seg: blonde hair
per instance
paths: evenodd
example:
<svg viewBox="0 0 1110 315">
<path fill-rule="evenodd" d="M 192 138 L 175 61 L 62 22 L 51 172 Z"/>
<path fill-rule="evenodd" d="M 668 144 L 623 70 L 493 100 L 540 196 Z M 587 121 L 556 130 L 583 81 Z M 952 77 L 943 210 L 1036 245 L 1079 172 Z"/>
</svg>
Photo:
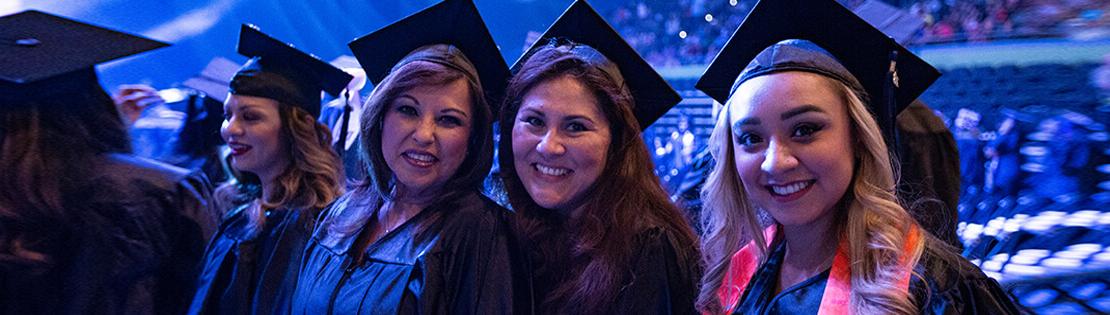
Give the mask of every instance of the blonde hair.
<svg viewBox="0 0 1110 315">
<path fill-rule="evenodd" d="M 326 126 L 318 122 L 311 114 L 295 106 L 280 104 L 279 108 L 282 124 L 281 133 L 289 155 L 290 165 L 276 179 L 271 197 L 260 201 L 260 207 L 250 206 L 246 208 L 251 227 L 246 234 L 251 237 L 260 232 L 265 224 L 265 216 L 262 209 L 283 207 L 303 211 L 309 211 L 308 215 L 313 215 L 343 193 L 343 174 L 342 163 L 337 154 L 331 147 L 331 132 Z M 217 192 L 217 197 L 221 202 L 221 207 L 228 205 L 241 205 L 256 198 L 262 198 L 259 188 L 261 183 L 254 174 L 233 172 L 236 179 L 221 186 Z"/>
<path fill-rule="evenodd" d="M 851 271 L 851 307 L 856 314 L 886 313 L 903 314 L 914 314 L 918 312 L 908 292 L 900 287 L 900 272 L 905 265 L 914 266 L 920 259 L 924 246 L 924 238 L 917 238 L 913 244 L 905 244 L 906 234 L 916 223 L 900 203 L 895 191 L 897 162 L 891 159 L 880 128 L 859 95 L 842 83 L 826 78 L 835 85 L 844 99 L 850 119 L 855 164 L 851 186 L 844 199 L 847 213 L 840 216 L 848 242 Z M 725 311 L 717 293 L 720 288 L 736 284 L 726 283 L 725 276 L 730 268 L 731 258 L 747 240 L 754 241 L 760 261 L 766 261 L 770 240 L 765 239 L 761 232 L 767 224 L 766 215 L 752 205 L 742 184 L 733 160 L 734 152 L 729 121 L 728 103 L 718 118 L 709 143 L 709 150 L 717 162 L 708 177 L 702 191 L 705 211 L 702 224 L 706 232 L 703 241 L 703 258 L 707 267 L 697 301 L 698 308 L 703 312 L 718 313 Z M 904 258 L 904 249 L 910 249 Z"/>
</svg>

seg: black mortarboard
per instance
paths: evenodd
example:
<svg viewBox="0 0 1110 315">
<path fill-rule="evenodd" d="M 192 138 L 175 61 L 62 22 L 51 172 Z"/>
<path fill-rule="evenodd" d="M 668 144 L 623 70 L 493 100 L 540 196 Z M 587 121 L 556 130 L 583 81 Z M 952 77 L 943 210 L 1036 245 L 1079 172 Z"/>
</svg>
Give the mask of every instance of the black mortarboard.
<svg viewBox="0 0 1110 315">
<path fill-rule="evenodd" d="M 219 101 L 224 102 L 228 92 L 230 82 L 240 67 L 240 65 L 226 58 L 220 57 L 214 57 L 200 73 L 182 83 L 186 87 L 202 92 L 207 96 Z"/>
<path fill-rule="evenodd" d="M 338 96 L 352 78 L 352 76 L 312 55 L 299 50 L 287 43 L 278 40 L 262 32 L 252 25 L 243 24 L 237 49 L 240 54 L 251 58 L 233 77 L 230 87 L 231 94 L 270 98 L 286 104 L 300 107 L 315 117 L 319 115 L 321 103 L 321 91 Z"/>
<path fill-rule="evenodd" d="M 857 80 L 856 88 L 862 88 L 871 98 L 870 106 L 884 132 L 889 136 L 893 134 L 895 116 L 930 86 L 940 75 L 936 69 L 844 7 L 832 0 L 761 0 L 755 6 L 698 81 L 695 87 L 721 103 L 725 103 L 737 84 L 753 77 L 780 71 L 798 70 L 823 74 L 851 85 L 848 81 Z M 852 78 L 837 78 L 846 70 Z M 892 79 L 891 67 L 892 60 L 896 61 Z"/>
<path fill-rule="evenodd" d="M 510 74 L 507 65 L 472 0 L 445 0 L 441 2 L 359 38 L 349 43 L 350 48 L 366 72 L 371 83 L 376 86 L 398 65 L 418 60 L 433 62 L 457 69 L 465 73 L 476 72 L 492 110 L 496 115 L 498 99 L 503 92 Z M 419 48 L 439 44 L 449 45 L 412 54 Z"/>
<path fill-rule="evenodd" d="M 87 91 L 96 89 L 103 91 L 96 74 L 94 66 L 100 63 L 167 46 L 168 44 L 83 23 L 38 11 L 29 10 L 0 18 L 0 100 L 28 101 L 45 97 L 55 97 L 62 93 Z"/>
<path fill-rule="evenodd" d="M 619 73 L 607 73 L 612 77 L 629 89 L 635 102 L 633 110 L 641 128 L 647 128 L 670 109 L 681 101 L 681 97 L 588 3 L 582 0 L 576 0 L 544 33 L 512 67 L 515 74 L 528 58 L 539 49 L 548 45 L 560 45 L 568 43 L 583 44 L 593 49 L 573 49 L 573 51 L 580 51 L 587 60 L 592 59 L 590 54 L 597 52 L 619 69 Z M 605 66 L 599 64 L 599 68 L 607 72 Z"/>
</svg>

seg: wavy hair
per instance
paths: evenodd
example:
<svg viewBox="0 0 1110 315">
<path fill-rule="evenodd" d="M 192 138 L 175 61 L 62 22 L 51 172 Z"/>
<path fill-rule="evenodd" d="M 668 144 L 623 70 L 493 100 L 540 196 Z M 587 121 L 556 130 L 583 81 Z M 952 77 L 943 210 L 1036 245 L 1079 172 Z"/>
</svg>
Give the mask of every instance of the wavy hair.
<svg viewBox="0 0 1110 315">
<path fill-rule="evenodd" d="M 550 45 L 535 52 L 509 82 L 501 118 L 499 155 L 504 188 L 517 215 L 513 227 L 526 243 L 531 243 L 546 271 L 564 275 L 549 296 L 544 297 L 539 308 L 559 313 L 597 312 L 615 300 L 622 286 L 633 254 L 636 235 L 652 227 L 661 227 L 676 240 L 679 258 L 697 262 L 698 242 L 686 218 L 670 201 L 657 178 L 652 172 L 652 161 L 641 137 L 640 126 L 633 113 L 634 102 L 628 89 L 618 85 L 604 72 L 570 51 L 570 45 L 556 46 Z M 538 84 L 562 77 L 568 77 L 579 81 L 592 92 L 611 127 L 611 142 L 606 154 L 608 161 L 597 181 L 585 190 L 590 194 L 584 202 L 583 211 L 567 216 L 541 207 L 532 200 L 513 167 L 512 128 L 524 97 Z"/>
<path fill-rule="evenodd" d="M 835 85 L 846 104 L 850 122 L 855 164 L 851 186 L 843 200 L 845 207 L 836 207 L 838 222 L 849 244 L 852 291 L 850 295 L 851 306 L 857 314 L 889 313 L 898 314 L 914 314 L 918 313 L 908 292 L 899 288 L 899 273 L 904 263 L 913 266 L 920 260 L 926 237 L 919 238 L 914 244 L 905 244 L 907 230 L 916 223 L 900 203 L 896 193 L 896 161 L 892 160 L 878 124 L 865 105 L 865 98 L 842 83 L 825 78 Z M 703 241 L 704 261 L 707 266 L 697 304 L 701 312 L 720 313 L 725 310 L 716 293 L 722 287 L 735 285 L 726 281 L 725 277 L 730 267 L 731 258 L 748 240 L 754 240 L 760 261 L 766 261 L 770 240 L 765 240 L 761 231 L 768 224 L 767 215 L 755 207 L 747 197 L 733 160 L 735 148 L 732 143 L 727 105 L 718 118 L 709 142 L 711 155 L 718 161 L 709 175 L 701 194 L 707 212 L 703 216 L 703 227 L 706 232 Z"/>
<path fill-rule="evenodd" d="M 90 167 L 97 155 L 108 153 L 130 153 L 130 145 L 126 129 L 110 97 L 103 90 L 99 89 L 74 93 L 63 93 L 49 99 L 20 102 L 5 100 L 0 105 L 0 175 L 0 229 L 0 265 L 23 266 L 38 270 L 52 263 L 53 258 L 47 250 L 66 233 L 66 227 L 80 216 L 86 200 L 82 200 L 83 191 L 93 177 Z"/>
<path fill-rule="evenodd" d="M 272 195 L 261 202 L 260 207 L 249 207 L 245 209 L 252 227 L 247 234 L 252 236 L 260 232 L 265 223 L 263 208 L 285 208 L 309 211 L 312 216 L 343 193 L 343 174 L 342 163 L 337 154 L 331 147 L 331 131 L 305 110 L 288 104 L 278 104 L 282 126 L 280 131 L 290 164 L 276 179 Z M 236 179 L 220 186 L 215 193 L 220 207 L 226 210 L 261 197 L 261 180 L 254 174 L 246 172 L 231 172 Z"/>
<path fill-rule="evenodd" d="M 472 192 L 480 192 L 484 181 L 491 168 L 493 156 L 492 123 L 493 117 L 481 83 L 474 77 L 465 74 L 458 69 L 427 61 L 413 61 L 393 69 L 372 92 L 365 104 L 366 111 L 360 117 L 361 155 L 367 175 L 352 192 L 366 197 L 370 203 L 364 209 L 375 211 L 386 201 L 395 197 L 396 177 L 386 162 L 381 149 L 384 120 L 392 103 L 403 94 L 419 87 L 437 87 L 446 85 L 461 79 L 466 81 L 472 118 L 466 154 L 460 166 L 443 186 L 444 191 L 440 192 L 432 204 L 455 199 Z M 328 229 L 339 235 L 347 235 L 360 230 L 373 213 L 367 212 L 345 215 Z"/>
</svg>

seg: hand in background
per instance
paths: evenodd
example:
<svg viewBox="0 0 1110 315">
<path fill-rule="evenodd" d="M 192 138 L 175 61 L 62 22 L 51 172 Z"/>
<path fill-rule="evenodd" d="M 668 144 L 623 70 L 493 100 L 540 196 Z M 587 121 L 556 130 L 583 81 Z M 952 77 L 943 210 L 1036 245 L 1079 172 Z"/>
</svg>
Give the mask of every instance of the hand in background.
<svg viewBox="0 0 1110 315">
<path fill-rule="evenodd" d="M 152 86 L 138 84 L 132 85 L 125 84 L 120 86 L 113 95 L 114 102 L 123 119 L 127 126 L 132 126 L 140 116 L 143 111 L 148 107 L 164 103 L 164 100 Z"/>
</svg>

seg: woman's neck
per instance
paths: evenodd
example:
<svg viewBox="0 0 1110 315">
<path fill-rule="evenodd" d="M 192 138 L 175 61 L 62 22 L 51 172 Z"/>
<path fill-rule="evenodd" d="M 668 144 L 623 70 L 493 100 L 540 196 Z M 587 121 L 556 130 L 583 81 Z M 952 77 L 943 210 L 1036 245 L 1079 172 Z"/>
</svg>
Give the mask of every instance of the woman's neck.
<svg viewBox="0 0 1110 315">
<path fill-rule="evenodd" d="M 435 197 L 439 195 L 442 190 L 437 188 L 428 188 L 421 190 L 415 190 L 399 185 L 394 188 L 393 197 L 390 203 L 405 208 L 413 207 L 421 209 L 431 204 Z"/>
<path fill-rule="evenodd" d="M 260 199 L 264 202 L 272 200 L 278 189 L 280 183 L 279 182 L 281 176 L 287 169 L 289 163 L 277 163 L 265 169 L 255 173 L 255 175 L 259 178 L 262 194 Z"/>
<path fill-rule="evenodd" d="M 829 213 L 809 224 L 790 226 L 783 226 L 783 235 L 786 248 L 786 252 L 780 274 L 780 290 L 786 288 L 822 272 L 830 267 L 839 241 L 838 230 L 834 225 L 835 209 Z"/>
<path fill-rule="evenodd" d="M 399 225 L 418 213 L 423 209 L 429 206 L 439 193 L 439 189 L 427 189 L 420 191 L 415 191 L 399 186 L 394 189 L 394 194 L 393 198 L 382 205 L 381 210 L 378 215 L 378 221 L 388 226 L 394 226 Z"/>
<path fill-rule="evenodd" d="M 276 176 L 270 176 L 266 178 L 260 177 L 261 195 L 261 201 L 265 202 L 271 200 L 274 195 L 278 185 Z"/>
</svg>

